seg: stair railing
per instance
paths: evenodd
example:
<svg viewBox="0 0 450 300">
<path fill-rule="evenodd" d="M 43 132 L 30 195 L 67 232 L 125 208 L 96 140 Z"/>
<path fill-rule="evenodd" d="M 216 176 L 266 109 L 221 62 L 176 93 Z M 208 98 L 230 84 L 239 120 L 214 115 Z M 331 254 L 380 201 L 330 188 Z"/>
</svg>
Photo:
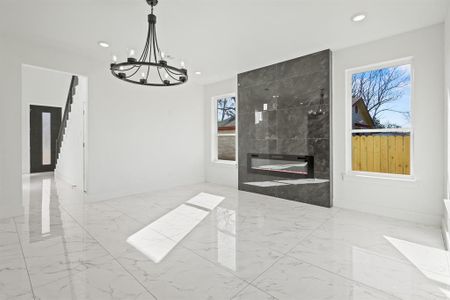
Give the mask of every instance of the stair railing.
<svg viewBox="0 0 450 300">
<path fill-rule="evenodd" d="M 65 106 L 64 111 L 63 117 L 59 131 L 56 143 L 56 160 L 58 160 L 61 149 L 67 123 L 71 109 L 71 106 L 73 102 L 73 97 L 75 94 L 75 89 L 78 84 L 78 77 L 74 75 L 71 79 L 68 95 Z"/>
</svg>

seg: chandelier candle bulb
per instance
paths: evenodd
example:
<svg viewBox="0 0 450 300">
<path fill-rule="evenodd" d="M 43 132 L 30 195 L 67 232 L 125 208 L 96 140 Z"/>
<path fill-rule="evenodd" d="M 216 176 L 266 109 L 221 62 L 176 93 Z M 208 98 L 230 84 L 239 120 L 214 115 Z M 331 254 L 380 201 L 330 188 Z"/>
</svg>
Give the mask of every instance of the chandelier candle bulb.
<svg viewBox="0 0 450 300">
<path fill-rule="evenodd" d="M 154 8 L 158 2 L 157 0 L 145 0 L 151 7 L 151 12 L 148 16 L 148 30 L 143 51 L 139 56 L 133 48 L 128 53 L 129 55 L 125 62 L 118 62 L 116 56 L 113 57 L 113 63 L 110 64 L 110 69 L 113 76 L 124 81 L 137 84 L 151 86 L 171 86 L 185 83 L 188 79 L 188 73 L 183 60 L 180 67 L 171 66 L 165 58 L 171 58 L 160 50 L 156 33 L 156 17 L 153 13 Z M 159 75 L 155 72 L 165 71 L 165 78 Z M 148 76 L 151 74 L 156 74 L 156 76 Z M 169 76 L 174 79 L 169 81 Z M 143 70 L 147 70 L 147 72 L 142 73 Z M 121 71 L 126 70 L 126 73 Z"/>
</svg>

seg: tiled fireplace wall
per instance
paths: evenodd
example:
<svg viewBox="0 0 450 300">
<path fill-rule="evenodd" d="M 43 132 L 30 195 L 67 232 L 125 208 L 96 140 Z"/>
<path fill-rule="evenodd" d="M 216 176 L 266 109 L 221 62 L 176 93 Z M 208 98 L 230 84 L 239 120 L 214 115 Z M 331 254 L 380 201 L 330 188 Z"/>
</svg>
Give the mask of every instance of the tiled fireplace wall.
<svg viewBox="0 0 450 300">
<path fill-rule="evenodd" d="M 328 207 L 332 207 L 330 177 L 330 158 L 331 148 L 330 144 L 331 74 L 331 51 L 326 50 L 320 52 L 247 72 L 238 75 L 238 121 L 239 177 L 239 189 L 252 192 Z M 303 179 L 295 179 L 263 174 L 256 174 L 247 170 L 247 153 L 264 154 L 303 155 L 314 155 L 314 178 L 323 180 Z M 322 113 L 314 116 L 320 109 Z"/>
</svg>

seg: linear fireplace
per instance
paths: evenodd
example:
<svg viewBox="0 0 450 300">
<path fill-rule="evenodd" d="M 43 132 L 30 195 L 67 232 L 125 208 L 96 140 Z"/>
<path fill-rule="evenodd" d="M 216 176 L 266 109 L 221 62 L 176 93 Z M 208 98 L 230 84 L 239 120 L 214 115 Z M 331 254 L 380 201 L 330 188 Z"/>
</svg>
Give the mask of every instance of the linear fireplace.
<svg viewBox="0 0 450 300">
<path fill-rule="evenodd" d="M 314 157 L 310 156 L 271 154 L 258 154 L 248 153 L 248 172 L 276 176 L 294 178 L 314 178 Z"/>
<path fill-rule="evenodd" d="M 238 184 L 239 190 L 327 207 L 332 207 L 331 168 L 331 145 L 330 141 L 331 125 L 331 63 L 332 53 L 328 49 L 319 52 L 238 74 L 238 146 Z M 310 111 L 320 111 L 322 112 L 311 116 Z"/>
</svg>

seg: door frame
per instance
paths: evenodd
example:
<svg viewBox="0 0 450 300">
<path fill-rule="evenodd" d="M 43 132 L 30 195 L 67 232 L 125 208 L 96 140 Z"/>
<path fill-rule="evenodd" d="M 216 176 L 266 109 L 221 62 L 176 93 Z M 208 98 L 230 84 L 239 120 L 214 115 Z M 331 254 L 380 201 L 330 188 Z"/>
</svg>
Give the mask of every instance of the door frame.
<svg viewBox="0 0 450 300">
<path fill-rule="evenodd" d="M 78 187 L 85 193 L 87 193 L 88 189 L 89 176 L 87 172 L 88 168 L 88 130 L 89 132 L 88 124 L 88 120 L 89 94 L 90 96 L 89 87 L 89 77 L 75 72 L 62 71 L 60 70 L 42 67 L 36 65 L 26 64 L 22 63 L 21 68 L 23 73 L 23 67 L 27 67 L 44 70 L 45 71 L 61 73 L 66 74 L 73 76 L 73 75 L 78 76 L 80 80 L 81 78 L 85 79 L 86 87 L 86 98 L 84 102 L 83 125 L 83 153 L 82 172 L 83 180 L 82 185 L 84 186 Z M 29 116 L 29 103 L 26 103 L 22 95 L 22 112 L 25 108 L 27 116 Z M 20 81 L 23 88 L 23 76 Z M 22 113 L 22 118 L 26 117 Z M 27 145 L 22 144 L 22 148 Z"/>
<path fill-rule="evenodd" d="M 57 159 L 56 158 L 57 154 L 56 143 L 60 128 L 61 124 L 62 112 L 62 107 L 52 106 L 31 104 L 29 105 L 30 131 L 30 158 L 30 173 L 51 172 L 55 170 L 56 166 Z M 51 153 L 51 163 L 48 165 L 44 165 L 42 161 L 42 118 L 42 114 L 47 112 L 52 114 L 51 123 Z M 36 124 L 32 122 L 33 111 L 41 114 L 41 121 L 38 128 L 35 128 Z M 33 141 L 36 137 L 32 134 L 34 130 L 40 131 L 41 129 L 40 136 L 40 141 L 36 143 L 37 139 L 33 144 Z M 33 155 L 40 155 L 41 160 L 41 164 L 37 165 L 37 161 L 33 158 L 37 158 Z M 38 153 L 33 153 L 32 149 L 37 150 L 39 149 Z M 56 115 L 56 119 L 52 116 Z M 59 120 L 57 119 L 59 116 Z"/>
</svg>

